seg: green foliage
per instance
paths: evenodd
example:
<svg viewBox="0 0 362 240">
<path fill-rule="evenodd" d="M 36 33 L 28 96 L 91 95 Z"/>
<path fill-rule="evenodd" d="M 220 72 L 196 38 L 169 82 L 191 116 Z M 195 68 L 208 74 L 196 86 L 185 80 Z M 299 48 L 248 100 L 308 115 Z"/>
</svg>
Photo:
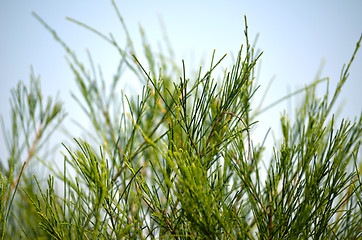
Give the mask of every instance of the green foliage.
<svg viewBox="0 0 362 240">
<path fill-rule="evenodd" d="M 362 235 L 362 195 L 361 180 L 362 164 L 359 152 L 362 134 L 362 115 L 355 121 L 343 120 L 338 124 L 331 112 L 347 76 L 349 68 L 361 43 L 361 36 L 349 64 L 342 69 L 341 78 L 334 93 L 330 96 L 328 86 L 323 98 L 316 97 L 316 86 L 323 81 L 318 79 L 300 92 L 304 92 L 303 102 L 296 109 L 294 121 L 285 112 L 281 118 L 282 139 L 275 143 L 272 157 L 264 155 L 264 143 L 254 145 L 252 141 L 253 130 L 257 127 L 255 117 L 264 110 L 251 110 L 251 101 L 257 88 L 254 81 L 254 68 L 261 54 L 256 54 L 248 39 L 247 23 L 245 18 L 245 32 L 246 42 L 241 48 L 231 70 L 226 70 L 223 79 L 214 79 L 213 75 L 225 56 L 218 60 L 212 55 L 210 67 L 205 70 L 201 68 L 195 76 L 186 76 L 185 64 L 179 67 L 166 54 L 155 55 L 142 28 L 141 33 L 146 64 L 140 61 L 122 18 L 114 5 L 126 36 L 126 47 L 122 48 L 112 35 L 108 36 L 76 20 L 70 20 L 90 30 L 113 45 L 121 58 L 112 81 L 106 81 L 95 67 L 89 53 L 89 70 L 55 32 L 39 16 L 35 16 L 64 48 L 68 55 L 69 66 L 73 72 L 80 94 L 73 96 L 91 123 L 92 129 L 84 129 L 87 134 L 85 139 L 74 138 L 74 146 L 63 145 L 65 150 L 62 172 L 54 169 L 41 154 L 41 150 L 65 115 L 61 103 L 50 100 L 44 105 L 39 83 L 32 73 L 29 88 L 21 83 L 12 93 L 12 126 L 6 134 L 9 157 L 7 164 L 1 166 L 0 179 L 0 235 L 2 239 L 26 238 L 33 239 L 279 239 L 360 239 Z M 125 96 L 118 88 L 122 72 L 129 69 L 143 86 L 141 94 L 136 97 Z M 32 174 L 34 167 L 28 167 L 29 161 L 45 163 L 49 168 L 50 175 L 45 185 L 42 179 Z"/>
<path fill-rule="evenodd" d="M 44 148 L 52 134 L 65 116 L 63 111 L 61 102 L 59 100 L 53 101 L 51 97 L 44 101 L 40 86 L 40 80 L 36 77 L 32 71 L 30 77 L 30 86 L 26 87 L 21 81 L 11 93 L 11 130 L 5 131 L 4 123 L 2 125 L 4 135 L 9 153 L 9 157 L 6 165 L 1 161 L 1 210 L 0 217 L 1 221 L 0 236 L 7 238 L 19 230 L 18 224 L 15 222 L 20 219 L 24 221 L 35 222 L 37 218 L 35 214 L 29 214 L 29 201 L 22 192 L 17 193 L 18 188 L 21 178 L 24 179 L 23 188 L 30 192 L 34 192 L 34 182 L 32 181 L 31 172 L 26 169 L 28 164 L 35 166 L 31 161 L 41 156 L 40 149 Z M 37 232 L 36 228 L 32 228 L 32 232 Z M 14 217 L 10 218 L 10 211 Z"/>
</svg>

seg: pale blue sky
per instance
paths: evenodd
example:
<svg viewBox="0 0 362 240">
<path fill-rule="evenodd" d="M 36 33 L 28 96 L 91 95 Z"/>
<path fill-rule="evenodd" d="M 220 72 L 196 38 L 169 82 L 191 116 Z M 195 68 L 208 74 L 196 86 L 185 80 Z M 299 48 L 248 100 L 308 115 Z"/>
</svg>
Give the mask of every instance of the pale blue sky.
<svg viewBox="0 0 362 240">
<path fill-rule="evenodd" d="M 331 89 L 337 83 L 343 63 L 348 62 L 362 31 L 362 1 L 285 1 L 164 1 L 116 1 L 130 33 L 136 43 L 140 41 L 139 24 L 143 26 L 150 42 L 157 48 L 157 42 L 162 40 L 159 16 L 163 19 L 168 35 L 177 57 L 176 62 L 185 59 L 186 63 L 198 68 L 201 58 L 206 58 L 206 64 L 214 48 L 219 58 L 225 53 L 236 53 L 244 39 L 243 35 L 244 25 L 243 15 L 247 16 L 251 41 L 256 34 L 260 34 L 257 46 L 263 51 L 260 79 L 261 89 L 256 96 L 256 100 L 260 99 L 270 79 L 276 76 L 266 101 L 273 101 L 286 94 L 288 89 L 293 90 L 312 82 L 322 58 L 327 61 L 322 76 L 329 76 Z M 78 118 L 79 108 L 75 107 L 74 101 L 70 97 L 70 90 L 75 88 L 74 80 L 64 57 L 65 53 L 61 47 L 31 14 L 32 10 L 40 15 L 81 58 L 86 60 L 85 48 L 90 50 L 97 64 L 101 64 L 106 77 L 111 76 L 117 63 L 113 49 L 92 33 L 66 20 L 65 17 L 71 17 L 87 24 L 105 33 L 111 32 L 122 41 L 124 35 L 114 10 L 110 1 L 63 0 L 59 1 L 32 1 L 18 0 L 8 1 L 0 0 L 0 68 L 1 72 L 0 83 L 0 92 L 1 114 L 8 120 L 10 90 L 20 79 L 28 83 L 31 64 L 36 74 L 40 74 L 44 95 L 60 92 L 60 96 L 66 103 L 66 107 L 70 114 L 69 118 Z M 346 101 L 343 116 L 353 117 L 361 114 L 362 102 L 362 48 L 351 67 L 350 76 L 340 97 Z M 269 112 L 262 118 L 268 122 L 262 122 L 264 131 L 277 122 L 284 105 Z M 222 65 L 228 68 L 230 58 Z M 0 146 L 0 151 L 4 151 L 4 147 Z"/>
</svg>

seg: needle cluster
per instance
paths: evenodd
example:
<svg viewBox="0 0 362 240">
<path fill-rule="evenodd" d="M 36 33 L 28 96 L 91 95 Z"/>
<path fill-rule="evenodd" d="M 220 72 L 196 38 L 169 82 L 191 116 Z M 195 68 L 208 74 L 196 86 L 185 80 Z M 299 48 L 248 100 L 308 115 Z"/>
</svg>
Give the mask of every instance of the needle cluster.
<svg viewBox="0 0 362 240">
<path fill-rule="evenodd" d="M 201 68 L 192 76 L 187 76 L 184 61 L 180 67 L 172 59 L 173 54 L 155 54 L 141 29 L 143 48 L 143 62 L 138 56 L 121 15 L 114 3 L 115 9 L 125 34 L 125 44 L 73 19 L 68 19 L 93 32 L 111 44 L 119 54 L 120 61 L 112 80 L 104 80 L 101 69 L 97 70 L 89 53 L 89 68 L 78 59 L 74 51 L 38 16 L 34 15 L 64 48 L 79 91 L 74 97 L 91 124 L 91 129 L 84 129 L 84 137 L 71 136 L 74 145 L 63 143 L 63 166 L 57 169 L 42 150 L 66 115 L 62 103 L 51 98 L 44 102 L 39 82 L 32 73 L 29 87 L 21 83 L 12 91 L 11 106 L 11 127 L 3 129 L 9 153 L 8 162 L 1 162 L 0 181 L 0 239 L 141 239 L 362 239 L 362 164 L 360 151 L 362 136 L 362 115 L 354 121 L 346 120 L 336 121 L 332 111 L 339 93 L 348 76 L 349 69 L 360 45 L 362 37 L 358 41 L 350 62 L 342 69 L 341 76 L 335 91 L 330 94 L 328 80 L 325 95 L 317 97 L 316 86 L 323 82 L 319 79 L 303 89 L 303 100 L 296 108 L 292 120 L 286 112 L 281 117 L 281 139 L 275 143 L 272 156 L 264 155 L 264 143 L 253 143 L 253 131 L 263 122 L 257 123 L 255 118 L 263 109 L 252 110 L 251 104 L 257 88 L 255 81 L 254 70 L 260 56 L 249 43 L 248 26 L 245 18 L 245 42 L 241 47 L 234 63 L 221 79 L 214 79 L 215 72 L 225 57 L 216 60 L 214 51 L 209 68 Z M 126 68 L 143 86 L 139 96 L 127 96 L 117 87 L 122 80 L 122 73 Z M 42 180 L 35 169 L 40 163 L 50 171 L 48 180 Z"/>
</svg>

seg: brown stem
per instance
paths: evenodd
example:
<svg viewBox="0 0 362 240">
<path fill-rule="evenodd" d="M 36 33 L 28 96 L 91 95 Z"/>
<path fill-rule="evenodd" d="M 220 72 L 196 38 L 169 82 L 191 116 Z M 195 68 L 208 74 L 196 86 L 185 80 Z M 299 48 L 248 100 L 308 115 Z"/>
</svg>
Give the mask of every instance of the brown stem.
<svg viewBox="0 0 362 240">
<path fill-rule="evenodd" d="M 23 171 L 28 164 L 30 160 L 34 153 L 36 146 L 38 140 L 39 140 L 41 132 L 42 132 L 42 124 L 40 124 L 31 148 L 30 150 L 26 161 L 22 168 L 22 172 L 21 170 L 18 175 L 16 180 L 12 183 L 9 194 L 12 192 L 19 182 Z M 6 195 L 5 198 L 5 202 L 7 201 L 8 195 Z"/>
<path fill-rule="evenodd" d="M 116 174 L 112 179 L 111 183 L 115 182 L 115 181 L 119 176 L 122 172 L 126 166 L 125 164 Z"/>
</svg>

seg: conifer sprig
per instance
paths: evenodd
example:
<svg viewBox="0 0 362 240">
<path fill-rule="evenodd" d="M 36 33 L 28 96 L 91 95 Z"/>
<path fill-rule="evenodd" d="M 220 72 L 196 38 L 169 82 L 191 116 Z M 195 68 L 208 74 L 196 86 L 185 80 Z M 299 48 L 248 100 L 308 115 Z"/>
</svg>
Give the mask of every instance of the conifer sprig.
<svg viewBox="0 0 362 240">
<path fill-rule="evenodd" d="M 5 134 L 10 155 L 7 165 L 2 163 L 0 174 L 0 239 L 14 239 L 22 237 L 30 239 L 334 239 L 360 239 L 362 235 L 361 161 L 362 113 L 357 120 L 336 120 L 332 111 L 342 87 L 348 78 L 350 68 L 362 40 L 362 35 L 350 60 L 342 69 L 341 77 L 334 92 L 330 95 L 328 78 L 317 79 L 306 87 L 280 99 L 270 105 L 253 110 L 251 104 L 258 88 L 255 84 L 254 70 L 261 56 L 249 42 L 248 25 L 245 17 L 245 40 L 234 63 L 221 79 L 214 76 L 226 56 L 216 59 L 214 50 L 209 68 L 200 67 L 196 74 L 188 74 L 183 60 L 179 65 L 174 62 L 172 49 L 169 56 L 157 54 L 147 40 L 145 30 L 140 28 L 144 58 L 140 58 L 116 4 L 112 1 L 126 38 L 118 40 L 74 19 L 69 20 L 99 36 L 114 47 L 119 54 L 119 63 L 111 80 L 103 79 L 101 68 L 96 69 L 92 55 L 87 51 L 89 64 L 84 64 L 71 49 L 43 19 L 33 14 L 64 49 L 79 90 L 71 94 L 91 124 L 91 129 L 84 129 L 85 137 L 72 136 L 74 145 L 63 144 L 63 171 L 54 170 L 46 156 L 39 153 L 65 115 L 60 102 L 50 100 L 44 105 L 39 82 L 31 75 L 30 88 L 21 83 L 12 93 L 12 129 Z M 263 123 L 257 123 L 255 117 L 282 101 L 303 93 L 303 101 L 296 108 L 293 119 L 285 111 L 281 117 L 281 140 L 275 143 L 272 157 L 264 154 L 264 143 L 258 144 L 253 143 L 253 130 Z M 139 96 L 127 96 L 119 87 L 122 74 L 128 68 L 143 86 Z M 46 182 L 34 170 L 32 163 L 39 161 L 49 167 L 50 176 Z M 327 81 L 326 94 L 319 99 L 315 87 Z"/>
</svg>

